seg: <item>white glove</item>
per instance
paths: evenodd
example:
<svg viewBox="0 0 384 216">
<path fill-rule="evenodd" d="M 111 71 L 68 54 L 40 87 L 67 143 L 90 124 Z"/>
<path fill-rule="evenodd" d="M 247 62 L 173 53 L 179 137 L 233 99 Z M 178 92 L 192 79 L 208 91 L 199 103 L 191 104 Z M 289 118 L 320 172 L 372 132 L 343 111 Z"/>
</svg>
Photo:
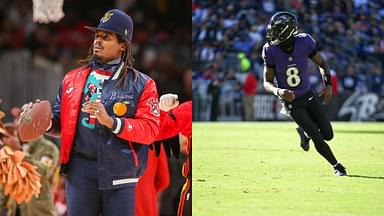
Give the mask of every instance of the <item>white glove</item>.
<svg viewBox="0 0 384 216">
<path fill-rule="evenodd" d="M 162 95 L 160 98 L 159 106 L 162 111 L 167 112 L 172 109 L 178 106 L 179 105 L 178 96 L 179 95 L 173 94 L 164 94 L 166 95 Z"/>
</svg>

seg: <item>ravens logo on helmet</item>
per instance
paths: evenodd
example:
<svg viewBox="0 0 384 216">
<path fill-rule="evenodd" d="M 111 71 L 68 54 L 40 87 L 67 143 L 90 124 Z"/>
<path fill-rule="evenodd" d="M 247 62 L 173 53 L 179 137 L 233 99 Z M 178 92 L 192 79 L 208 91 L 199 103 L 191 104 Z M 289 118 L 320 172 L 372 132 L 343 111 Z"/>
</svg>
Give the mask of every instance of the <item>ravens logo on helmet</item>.
<svg viewBox="0 0 384 216">
<path fill-rule="evenodd" d="M 282 11 L 282 12 L 275 13 L 271 18 L 268 24 L 266 31 L 266 35 L 268 42 L 272 45 L 280 45 L 290 39 L 293 38 L 294 35 L 298 33 L 298 26 L 297 19 L 295 15 L 291 13 L 286 11 Z"/>
</svg>

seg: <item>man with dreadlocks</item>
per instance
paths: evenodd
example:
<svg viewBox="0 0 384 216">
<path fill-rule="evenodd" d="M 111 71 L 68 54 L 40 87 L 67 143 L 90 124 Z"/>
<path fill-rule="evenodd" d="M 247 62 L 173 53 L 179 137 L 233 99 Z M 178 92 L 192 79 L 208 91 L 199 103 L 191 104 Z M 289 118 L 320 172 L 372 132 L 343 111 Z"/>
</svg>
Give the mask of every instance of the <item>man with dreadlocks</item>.
<svg viewBox="0 0 384 216">
<path fill-rule="evenodd" d="M 52 124 L 47 131 L 48 136 L 62 136 L 61 153 L 61 170 L 66 176 L 66 191 L 69 216 L 95 216 L 104 215 L 111 216 L 124 215 L 129 216 L 134 215 L 135 205 L 135 190 L 138 179 L 143 173 L 146 167 L 149 144 L 153 143 L 159 131 L 159 120 L 160 113 L 155 82 L 132 67 L 133 59 L 131 49 L 131 44 L 133 29 L 132 18 L 120 10 L 114 9 L 105 13 L 97 27 L 85 27 L 94 32 L 94 41 L 87 58 L 80 62 L 84 65 L 69 72 L 65 77 L 58 92 L 53 110 Z"/>
</svg>

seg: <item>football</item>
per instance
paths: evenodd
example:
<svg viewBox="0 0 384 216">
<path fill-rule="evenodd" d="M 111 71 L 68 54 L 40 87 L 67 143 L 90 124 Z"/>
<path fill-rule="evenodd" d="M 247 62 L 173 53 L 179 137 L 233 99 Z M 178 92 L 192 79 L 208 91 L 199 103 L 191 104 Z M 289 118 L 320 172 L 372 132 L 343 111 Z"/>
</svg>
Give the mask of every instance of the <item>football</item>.
<svg viewBox="0 0 384 216">
<path fill-rule="evenodd" d="M 52 114 L 51 113 L 51 106 L 50 101 L 44 100 L 32 104 L 30 107 L 30 105 L 25 108 L 21 114 L 20 118 L 20 122 L 18 130 L 20 139 L 24 142 L 28 142 L 32 141 L 36 139 L 44 133 L 50 124 Z"/>
</svg>

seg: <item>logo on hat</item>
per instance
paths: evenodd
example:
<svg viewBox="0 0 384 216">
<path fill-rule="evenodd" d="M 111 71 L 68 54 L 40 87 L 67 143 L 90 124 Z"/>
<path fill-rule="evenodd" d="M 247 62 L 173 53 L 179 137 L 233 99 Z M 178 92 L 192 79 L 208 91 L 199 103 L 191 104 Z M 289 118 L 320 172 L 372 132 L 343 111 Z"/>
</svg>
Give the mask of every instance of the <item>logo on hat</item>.
<svg viewBox="0 0 384 216">
<path fill-rule="evenodd" d="M 105 23 L 114 15 L 112 12 L 106 12 L 102 18 L 101 18 L 100 22 Z"/>
<path fill-rule="evenodd" d="M 101 30 L 113 32 L 125 39 L 129 41 L 133 40 L 132 39 L 133 29 L 133 22 L 130 16 L 124 12 L 118 9 L 112 9 L 114 10 L 107 11 L 100 20 L 100 21 L 97 27 L 86 26 L 84 27 L 94 32 L 98 30 Z"/>
</svg>

